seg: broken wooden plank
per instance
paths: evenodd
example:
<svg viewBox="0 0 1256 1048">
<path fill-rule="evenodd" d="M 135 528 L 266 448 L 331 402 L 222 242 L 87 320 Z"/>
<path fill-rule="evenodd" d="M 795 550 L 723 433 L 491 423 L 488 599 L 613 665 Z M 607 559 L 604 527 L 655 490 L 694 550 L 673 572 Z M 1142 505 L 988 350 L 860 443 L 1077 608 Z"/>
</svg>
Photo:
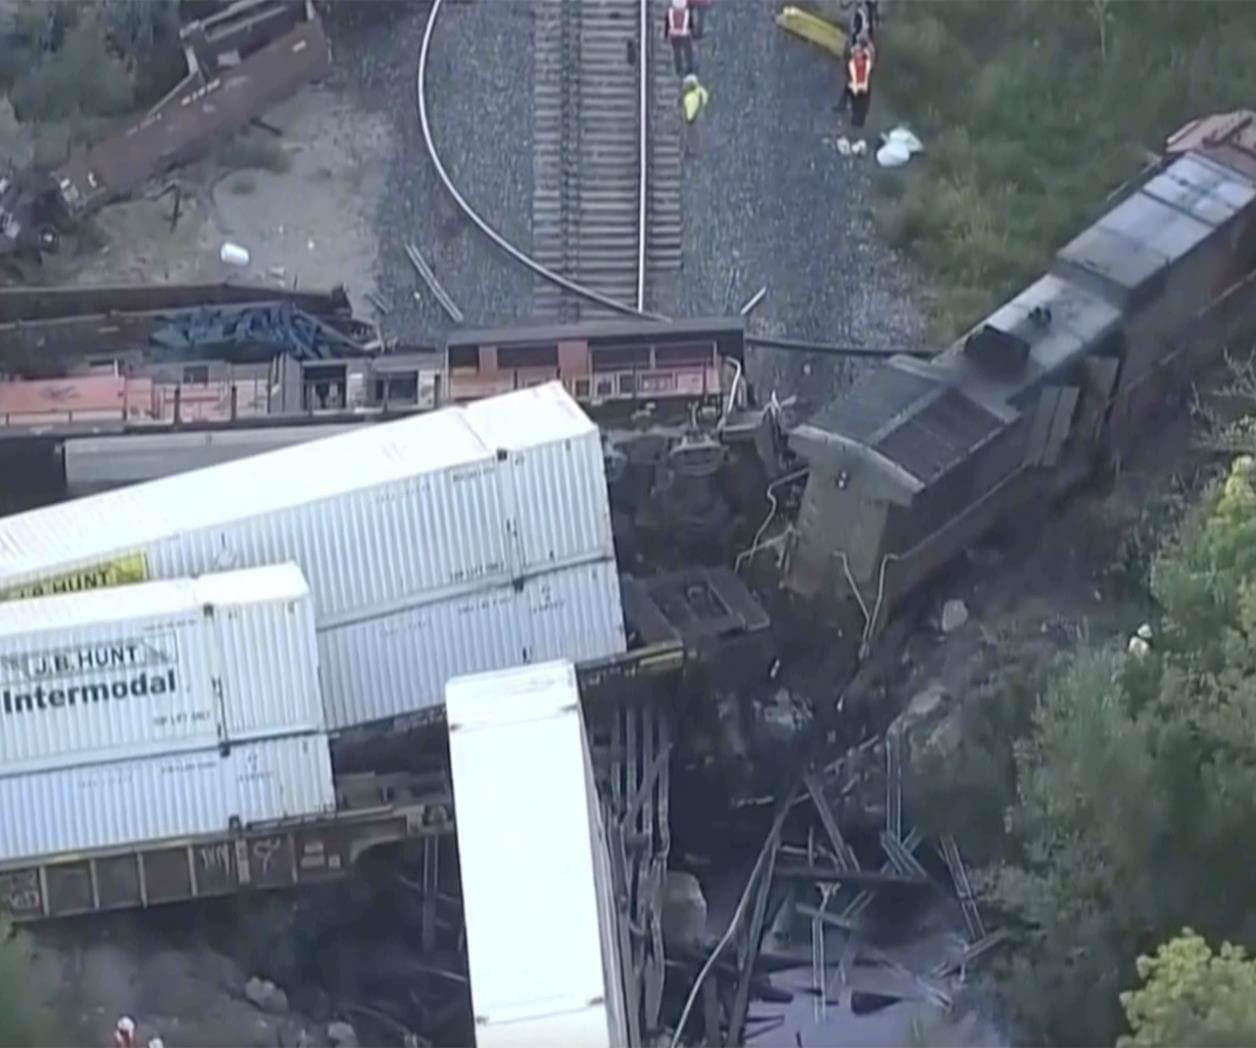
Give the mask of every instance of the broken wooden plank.
<svg viewBox="0 0 1256 1048">
<path fill-rule="evenodd" d="M 849 933 L 857 932 L 860 928 L 859 923 L 841 916 L 823 911 L 812 905 L 804 903 L 797 903 L 795 909 L 799 914 L 813 919 L 818 918 L 827 925 Z"/>
<path fill-rule="evenodd" d="M 929 974 L 937 979 L 955 974 L 991 951 L 1010 937 L 1006 929 L 998 929 L 976 942 L 966 945 L 959 959 L 940 962 L 931 969 Z"/>
<path fill-rule="evenodd" d="M 902 802 L 903 786 L 902 763 L 902 728 L 892 726 L 885 735 L 886 749 L 886 813 L 887 831 L 896 840 L 902 840 Z"/>
<path fill-rule="evenodd" d="M 915 855 L 904 846 L 903 842 L 888 831 L 883 831 L 880 835 L 880 843 L 895 871 L 904 875 L 928 878 L 928 873 Z"/>
<path fill-rule="evenodd" d="M 813 772 L 807 772 L 802 779 L 811 798 L 822 825 L 834 850 L 835 860 L 839 869 L 848 870 L 858 870 L 860 865 L 854 851 L 844 839 L 836 820 L 825 798 L 817 775 Z"/>
<path fill-rule="evenodd" d="M 945 834 L 940 841 L 942 856 L 950 872 L 968 931 L 970 943 L 978 941 L 985 937 L 985 931 L 976 902 L 973 890 L 953 835 Z"/>
<path fill-rule="evenodd" d="M 791 862 L 778 868 L 777 875 L 783 878 L 809 880 L 823 883 L 834 882 L 859 886 L 886 887 L 894 886 L 909 887 L 928 887 L 931 882 L 926 878 L 897 873 L 892 868 L 879 871 L 853 870 L 843 871 Z"/>
<path fill-rule="evenodd" d="M 857 896 L 843 912 L 842 916 L 848 919 L 855 919 L 871 903 L 873 896 L 872 891 L 864 891 Z M 903 842 L 904 846 L 912 854 L 924 838 L 919 830 L 914 828 Z M 887 861 L 882 867 L 882 872 L 890 872 L 894 867 Z"/>
</svg>

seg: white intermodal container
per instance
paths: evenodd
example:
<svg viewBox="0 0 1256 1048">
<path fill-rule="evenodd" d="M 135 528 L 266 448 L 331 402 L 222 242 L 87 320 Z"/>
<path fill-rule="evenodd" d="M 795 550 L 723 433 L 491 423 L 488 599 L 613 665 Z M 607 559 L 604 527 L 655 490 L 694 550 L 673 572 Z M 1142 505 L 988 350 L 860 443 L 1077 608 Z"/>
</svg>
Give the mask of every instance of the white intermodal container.
<svg viewBox="0 0 1256 1048">
<path fill-rule="evenodd" d="M 616 1047 L 628 1043 L 616 905 L 607 843 L 573 664 L 560 661 L 449 680 L 446 697 L 457 843 L 466 926 L 469 975 L 477 1048 L 564 1045 Z"/>
<path fill-rule="evenodd" d="M 335 790 L 327 735 L 315 734 L 254 741 L 229 747 L 226 753 L 216 748 L 0 777 L 0 806 L 6 815 L 0 822 L 0 861 L 39 858 L 69 852 L 122 847 L 229 831 L 235 819 L 241 825 L 325 814 L 335 811 Z"/>
<path fill-rule="evenodd" d="M 611 656 L 625 649 L 600 433 L 558 382 L 353 432 L 0 519 L 0 600 L 40 593 L 82 590 L 288 561 L 300 564 L 313 592 L 329 731 L 439 706 L 446 673 L 496 668 L 529 660 L 528 651 L 579 659 Z M 547 615 L 554 627 L 541 639 L 531 610 Z M 545 593 L 565 592 L 554 608 Z"/>
<path fill-rule="evenodd" d="M 531 574 L 613 557 L 614 551 L 599 430 L 557 382 L 389 423 L 363 425 L 353 431 L 0 519 L 0 599 L 192 575 L 286 561 L 298 562 L 309 580 L 321 629 L 509 583 Z"/>
<path fill-rule="evenodd" d="M 626 651 L 625 630 L 617 569 L 611 560 L 534 576 L 518 587 L 499 587 L 321 633 L 324 698 L 329 730 L 335 731 L 441 706 L 446 682 L 454 676 L 561 658 L 578 662 L 609 657 Z"/>
<path fill-rule="evenodd" d="M 310 590 L 300 568 L 289 563 L 214 575 L 139 584 L 125 590 L 98 590 L 0 603 L 0 776 L 210 747 L 221 743 L 325 730 L 318 674 L 317 644 Z"/>
</svg>

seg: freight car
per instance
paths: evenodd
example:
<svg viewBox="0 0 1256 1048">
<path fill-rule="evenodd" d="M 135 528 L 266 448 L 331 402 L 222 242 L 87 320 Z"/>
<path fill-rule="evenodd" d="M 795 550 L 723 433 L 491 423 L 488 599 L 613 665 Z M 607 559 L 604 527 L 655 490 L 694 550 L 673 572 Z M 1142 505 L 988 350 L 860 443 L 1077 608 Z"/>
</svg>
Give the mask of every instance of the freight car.
<svg viewBox="0 0 1256 1048">
<path fill-rule="evenodd" d="M 687 421 L 694 408 L 745 408 L 750 396 L 743 375 L 745 333 L 742 319 L 702 319 L 660 324 L 624 321 L 489 329 L 459 333 L 438 346 L 397 348 L 384 354 L 342 353 L 331 359 L 301 359 L 285 354 L 263 362 L 222 358 L 181 360 L 167 348 L 162 326 L 194 308 L 186 305 L 172 311 L 145 304 L 139 289 L 100 289 L 91 313 L 68 301 L 65 315 L 0 318 L 0 355 L 13 377 L 0 384 L 0 427 L 14 431 L 34 425 L 70 428 L 87 422 L 98 432 L 210 422 L 229 422 L 273 416 L 349 416 L 436 408 L 466 402 L 556 380 L 598 421 L 619 422 L 644 413 L 652 421 Z M 249 288 L 205 288 L 206 293 L 247 293 Z M 227 309 L 274 304 L 228 301 Z M 347 319 L 331 318 L 348 332 Z M 0 296 L 0 315 L 8 304 Z"/>
<path fill-rule="evenodd" d="M 791 540 L 786 585 L 795 594 L 831 607 L 859 606 L 865 644 L 878 632 L 898 603 L 959 550 L 1012 513 L 1028 515 L 1091 475 L 1097 465 L 1127 451 L 1160 403 L 1179 397 L 1185 380 L 1256 320 L 1256 113 L 1244 111 L 1198 120 L 1170 138 L 1162 160 L 1126 189 L 1103 216 L 1058 252 L 1050 271 L 928 362 L 899 356 L 865 374 L 855 386 L 792 432 L 791 445 L 810 469 Z"/>
</svg>

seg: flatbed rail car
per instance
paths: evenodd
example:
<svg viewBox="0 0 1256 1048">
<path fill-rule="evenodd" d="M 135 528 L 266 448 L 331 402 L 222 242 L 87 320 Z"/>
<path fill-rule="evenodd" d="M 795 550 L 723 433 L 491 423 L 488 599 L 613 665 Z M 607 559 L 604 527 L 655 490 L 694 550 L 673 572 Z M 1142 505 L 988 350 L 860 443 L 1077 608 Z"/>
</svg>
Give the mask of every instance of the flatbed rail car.
<svg viewBox="0 0 1256 1048">
<path fill-rule="evenodd" d="M 446 768 L 436 768 L 421 775 L 357 772 L 336 774 L 338 811 L 334 815 L 237 827 L 223 833 L 175 840 L 142 842 L 126 847 L 51 856 L 0 864 L 0 910 L 19 923 L 225 896 L 240 892 L 300 888 L 345 877 L 358 858 L 373 848 L 452 834 L 455 821 Z M 740 579 L 728 569 L 695 569 L 679 575 L 640 580 L 623 578 L 625 616 L 633 644 L 625 654 L 576 666 L 583 703 L 591 708 L 618 703 L 680 680 L 689 667 L 718 660 L 729 648 L 764 642 L 771 623 Z M 398 737 L 409 748 L 415 743 Z"/>
</svg>

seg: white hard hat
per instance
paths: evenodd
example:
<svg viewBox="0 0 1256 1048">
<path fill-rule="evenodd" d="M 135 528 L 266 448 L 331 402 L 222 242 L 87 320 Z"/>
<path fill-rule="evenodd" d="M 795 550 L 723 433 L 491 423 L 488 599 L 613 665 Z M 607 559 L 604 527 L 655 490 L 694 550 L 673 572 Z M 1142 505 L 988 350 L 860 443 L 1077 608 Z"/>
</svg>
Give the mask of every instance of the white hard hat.
<svg viewBox="0 0 1256 1048">
<path fill-rule="evenodd" d="M 671 8 L 678 10 L 684 9 L 687 5 L 687 0 L 671 0 Z"/>
<path fill-rule="evenodd" d="M 134 1034 L 135 1030 L 135 1025 L 134 1020 L 129 1017 L 124 1015 L 117 1020 L 116 1029 L 125 1034 Z"/>
</svg>

